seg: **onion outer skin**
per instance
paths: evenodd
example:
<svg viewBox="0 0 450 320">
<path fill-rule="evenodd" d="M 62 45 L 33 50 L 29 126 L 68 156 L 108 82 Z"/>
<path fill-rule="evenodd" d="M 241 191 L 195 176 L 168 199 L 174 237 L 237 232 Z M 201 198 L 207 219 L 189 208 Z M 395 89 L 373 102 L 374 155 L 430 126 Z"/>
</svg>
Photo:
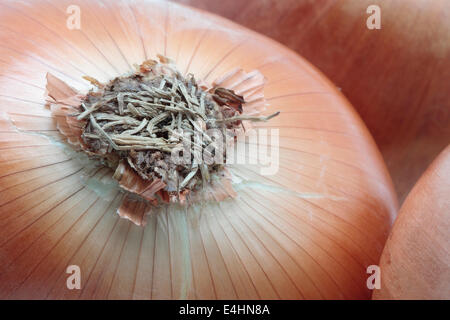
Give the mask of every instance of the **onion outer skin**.
<svg viewBox="0 0 450 320">
<path fill-rule="evenodd" d="M 26 299 L 181 299 L 365 299 L 371 297 L 366 285 L 366 267 L 377 263 L 397 209 L 397 200 L 383 161 L 368 131 L 350 104 L 325 77 L 301 57 L 277 43 L 219 17 L 166 2 L 130 1 L 79 1 L 83 19 L 81 30 L 67 30 L 65 10 L 73 1 L 38 1 L 25 2 L 7 1 L 0 4 L 1 69 L 0 74 L 0 149 L 4 150 L 0 164 L 0 297 Z M 158 52 L 174 58 L 180 69 L 212 81 L 238 66 L 247 71 L 259 69 L 267 79 L 264 95 L 269 105 L 267 112 L 281 110 L 280 116 L 257 127 L 280 130 L 280 168 L 274 176 L 262 176 L 256 168 L 241 164 L 232 169 L 244 180 L 238 187 L 239 196 L 235 200 L 184 209 L 170 208 L 150 218 L 145 228 L 135 226 L 114 214 L 119 197 L 114 194 L 109 198 L 86 187 L 77 176 L 78 163 L 36 132 L 53 132 L 57 130 L 44 105 L 45 74 L 50 71 L 77 90 L 86 90 L 90 87 L 80 79 L 85 74 L 102 81 L 129 71 L 131 65 L 156 56 Z M 82 290 L 68 290 L 66 286 L 66 266 L 79 265 L 82 272 Z M 237 84 L 238 91 L 252 88 L 244 81 Z M 96 176 L 101 180 L 107 173 L 99 171 Z"/>
<path fill-rule="evenodd" d="M 401 208 L 385 247 L 380 261 L 381 277 L 381 289 L 373 291 L 373 299 L 450 299 L 450 256 L 449 252 L 450 244 L 449 232 L 450 228 L 450 202 L 449 198 L 450 182 L 450 146 L 448 146 L 430 166 L 423 175 L 406 199 Z"/>
</svg>

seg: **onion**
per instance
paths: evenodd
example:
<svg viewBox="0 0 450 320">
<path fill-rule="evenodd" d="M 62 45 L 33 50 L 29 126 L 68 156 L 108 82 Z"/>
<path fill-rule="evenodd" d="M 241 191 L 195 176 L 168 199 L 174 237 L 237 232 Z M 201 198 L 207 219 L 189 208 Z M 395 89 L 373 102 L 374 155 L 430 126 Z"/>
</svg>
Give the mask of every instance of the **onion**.
<svg viewBox="0 0 450 320">
<path fill-rule="evenodd" d="M 397 209 L 397 203 L 390 178 L 380 155 L 367 129 L 349 103 L 325 77 L 301 57 L 271 40 L 216 16 L 166 2 L 130 1 L 77 1 L 81 11 L 81 30 L 71 30 L 66 27 L 66 9 L 73 1 L 2 1 L 0 13 L 0 225 L 0 298 L 60 298 L 157 299 L 172 298 L 225 299 L 319 299 L 370 298 L 370 291 L 366 286 L 366 267 L 377 263 Z M 174 59 L 179 69 L 206 81 L 212 81 L 237 68 L 260 71 L 267 79 L 264 91 L 268 114 L 280 110 L 281 114 L 267 122 L 254 123 L 256 128 L 279 129 L 279 169 L 274 175 L 264 176 L 255 165 L 235 165 L 230 168 L 238 195 L 235 199 L 184 207 L 171 206 L 148 217 L 146 228 L 140 227 L 114 214 L 121 198 L 107 180 L 105 170 L 97 171 L 94 176 L 80 176 L 80 157 L 61 142 L 57 126 L 45 104 L 46 74 L 50 72 L 77 90 L 86 92 L 91 86 L 81 78 L 87 75 L 103 82 L 130 71 L 133 66 L 160 53 Z M 81 289 L 68 290 L 66 268 L 74 265 L 81 269 Z M 239 81 L 234 89 L 238 92 L 251 89 L 247 81 Z"/>
<path fill-rule="evenodd" d="M 403 204 L 382 254 L 380 265 L 381 273 L 381 289 L 374 291 L 373 299 L 448 299 L 450 294 L 450 255 L 448 250 L 450 246 L 449 232 L 450 228 L 450 202 L 449 198 L 450 182 L 450 146 L 448 146 L 431 165 L 420 179 Z"/>
<path fill-rule="evenodd" d="M 322 71 L 337 85 L 353 104 L 373 135 L 391 174 L 401 202 L 431 162 L 446 146 L 450 140 L 450 101 L 448 91 L 450 80 L 450 16 L 450 0 L 416 0 L 400 1 L 378 0 L 327 0 L 319 1 L 299 0 L 269 1 L 253 0 L 242 1 L 238 0 L 174 0 L 214 12 L 281 42 L 305 57 Z M 381 10 L 381 30 L 369 30 L 366 26 L 366 20 L 371 15 L 365 12 L 370 5 L 378 5 Z"/>
</svg>

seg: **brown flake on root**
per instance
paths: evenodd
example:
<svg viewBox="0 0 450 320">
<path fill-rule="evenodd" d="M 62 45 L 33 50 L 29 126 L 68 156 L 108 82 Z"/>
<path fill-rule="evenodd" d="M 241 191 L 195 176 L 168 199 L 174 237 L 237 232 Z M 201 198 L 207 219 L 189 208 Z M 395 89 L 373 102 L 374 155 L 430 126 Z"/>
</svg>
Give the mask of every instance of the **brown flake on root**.
<svg viewBox="0 0 450 320">
<path fill-rule="evenodd" d="M 119 183 L 120 187 L 129 192 L 136 194 L 155 205 L 157 205 L 157 199 L 155 195 L 158 191 L 162 190 L 166 185 L 161 179 L 156 179 L 152 181 L 147 181 L 141 178 L 128 164 L 123 161 L 121 161 L 117 167 L 113 176 Z"/>
<path fill-rule="evenodd" d="M 134 199 L 128 195 L 125 195 L 122 202 L 117 210 L 118 215 L 123 218 L 129 220 L 135 224 L 139 226 L 146 226 L 146 216 L 151 213 L 152 207 L 149 205 L 137 199 Z"/>
<path fill-rule="evenodd" d="M 241 113 L 243 112 L 242 105 L 244 103 L 245 103 L 243 96 L 238 95 L 234 93 L 234 91 L 220 87 L 216 88 L 212 89 L 213 94 L 213 98 L 220 106 L 224 106 L 224 105 L 228 106 Z"/>
<path fill-rule="evenodd" d="M 72 116 L 78 113 L 79 107 L 84 96 L 80 94 L 74 89 L 69 86 L 64 82 L 51 74 L 47 73 L 47 79 L 46 94 L 49 99 L 48 102 L 52 115 L 56 122 L 57 128 L 70 144 L 74 146 L 76 150 L 85 149 L 84 141 L 81 138 L 81 134 L 86 122 L 77 120 Z"/>
</svg>

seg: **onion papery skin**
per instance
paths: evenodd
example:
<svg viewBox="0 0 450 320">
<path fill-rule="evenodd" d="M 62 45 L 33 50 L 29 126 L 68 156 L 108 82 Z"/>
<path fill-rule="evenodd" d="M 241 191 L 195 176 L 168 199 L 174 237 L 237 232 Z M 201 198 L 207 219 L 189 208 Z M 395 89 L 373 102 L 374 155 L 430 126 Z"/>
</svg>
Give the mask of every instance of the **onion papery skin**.
<svg viewBox="0 0 450 320">
<path fill-rule="evenodd" d="M 401 208 L 385 247 L 380 261 L 381 277 L 381 288 L 373 293 L 373 299 L 450 299 L 450 238 L 449 234 L 450 226 L 450 202 L 449 198 L 450 182 L 450 146 L 448 146 L 428 168 L 406 199 Z"/>
<path fill-rule="evenodd" d="M 356 109 L 371 132 L 386 162 L 401 203 L 425 170 L 450 141 L 450 102 L 448 86 L 450 77 L 450 0 L 410 0 L 406 1 L 386 0 L 324 0 L 320 1 L 300 0 L 246 0 L 173 0 L 216 13 L 274 39 L 294 50 L 317 67 L 339 87 Z M 366 21 L 370 15 L 365 11 L 374 4 L 381 9 L 381 29 L 367 29 Z"/>
<path fill-rule="evenodd" d="M 323 75 L 298 55 L 273 41 L 219 17 L 168 2 L 130 1 L 2 1 L 0 13 L 0 261 L 0 298 L 41 299 L 353 299 L 371 298 L 366 285 L 366 267 L 377 263 L 397 210 L 397 202 L 391 181 L 379 152 L 366 128 L 350 104 Z M 39 133 L 59 137 L 55 123 L 45 105 L 45 76 L 50 72 L 77 90 L 85 91 L 90 88 L 80 77 L 88 75 L 103 82 L 129 71 L 133 66 L 159 53 L 173 58 L 181 71 L 194 73 L 196 78 L 211 81 L 239 66 L 248 72 L 257 68 L 267 79 L 264 94 L 268 104 L 267 113 L 280 110 L 281 114 L 269 122 L 255 124 L 257 128 L 280 129 L 279 171 L 273 176 L 262 176 L 256 166 L 236 165 L 229 170 L 244 180 L 235 187 L 239 195 L 235 199 L 180 209 L 174 206 L 150 216 L 145 228 L 136 226 L 114 213 L 121 199 L 119 194 L 98 194 L 81 181 L 79 162 Z M 81 30 L 66 29 L 66 8 L 74 3 L 81 8 Z M 81 290 L 68 290 L 66 267 L 77 264 L 81 271 Z M 104 179 L 107 173 L 102 169 L 95 174 L 98 179 Z M 236 87 L 238 91 L 247 88 L 244 80 Z"/>
</svg>

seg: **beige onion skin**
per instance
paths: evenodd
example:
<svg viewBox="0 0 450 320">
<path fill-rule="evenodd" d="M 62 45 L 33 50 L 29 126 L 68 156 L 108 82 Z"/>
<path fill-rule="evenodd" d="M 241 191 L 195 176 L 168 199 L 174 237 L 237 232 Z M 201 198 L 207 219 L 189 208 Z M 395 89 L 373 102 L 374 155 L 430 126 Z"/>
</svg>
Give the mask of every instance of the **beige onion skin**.
<svg viewBox="0 0 450 320">
<path fill-rule="evenodd" d="M 450 146 L 448 146 L 428 168 L 406 199 L 401 208 L 383 252 L 380 263 L 381 277 L 381 290 L 374 290 L 373 299 L 450 299 L 450 239 L 449 235 L 450 225 L 450 202 L 449 198 L 450 182 Z"/>
<path fill-rule="evenodd" d="M 376 145 L 360 118 L 342 94 L 316 69 L 298 55 L 273 41 L 219 17 L 168 2 L 136 1 L 76 1 L 81 10 L 81 30 L 67 29 L 67 9 L 74 1 L 37 0 L 33 1 L 1 1 L 0 17 L 0 298 L 43 299 L 368 299 L 371 293 L 366 286 L 366 267 L 378 262 L 397 209 L 397 201 L 390 178 Z M 210 81 L 239 66 L 248 72 L 257 68 L 267 79 L 264 94 L 268 104 L 267 113 L 280 110 L 282 114 L 266 123 L 258 123 L 258 128 L 279 129 L 279 169 L 275 175 L 263 176 L 255 166 L 237 165 L 230 170 L 247 181 L 238 186 L 238 197 L 232 200 L 181 209 L 170 207 L 149 217 L 145 228 L 136 226 L 114 213 L 121 197 L 118 193 L 107 198 L 91 190 L 79 178 L 80 164 L 39 133 L 58 137 L 56 125 L 45 105 L 45 75 L 50 72 L 78 90 L 85 91 L 90 87 L 82 78 L 86 74 L 103 82 L 129 71 L 131 67 L 160 53 L 173 58 L 182 71 Z M 81 290 L 68 290 L 66 267 L 77 264 L 81 271 Z M 95 174 L 98 179 L 107 179 L 107 172 L 101 170 Z M 235 89 L 244 91 L 248 84 L 243 81 Z"/>
</svg>

